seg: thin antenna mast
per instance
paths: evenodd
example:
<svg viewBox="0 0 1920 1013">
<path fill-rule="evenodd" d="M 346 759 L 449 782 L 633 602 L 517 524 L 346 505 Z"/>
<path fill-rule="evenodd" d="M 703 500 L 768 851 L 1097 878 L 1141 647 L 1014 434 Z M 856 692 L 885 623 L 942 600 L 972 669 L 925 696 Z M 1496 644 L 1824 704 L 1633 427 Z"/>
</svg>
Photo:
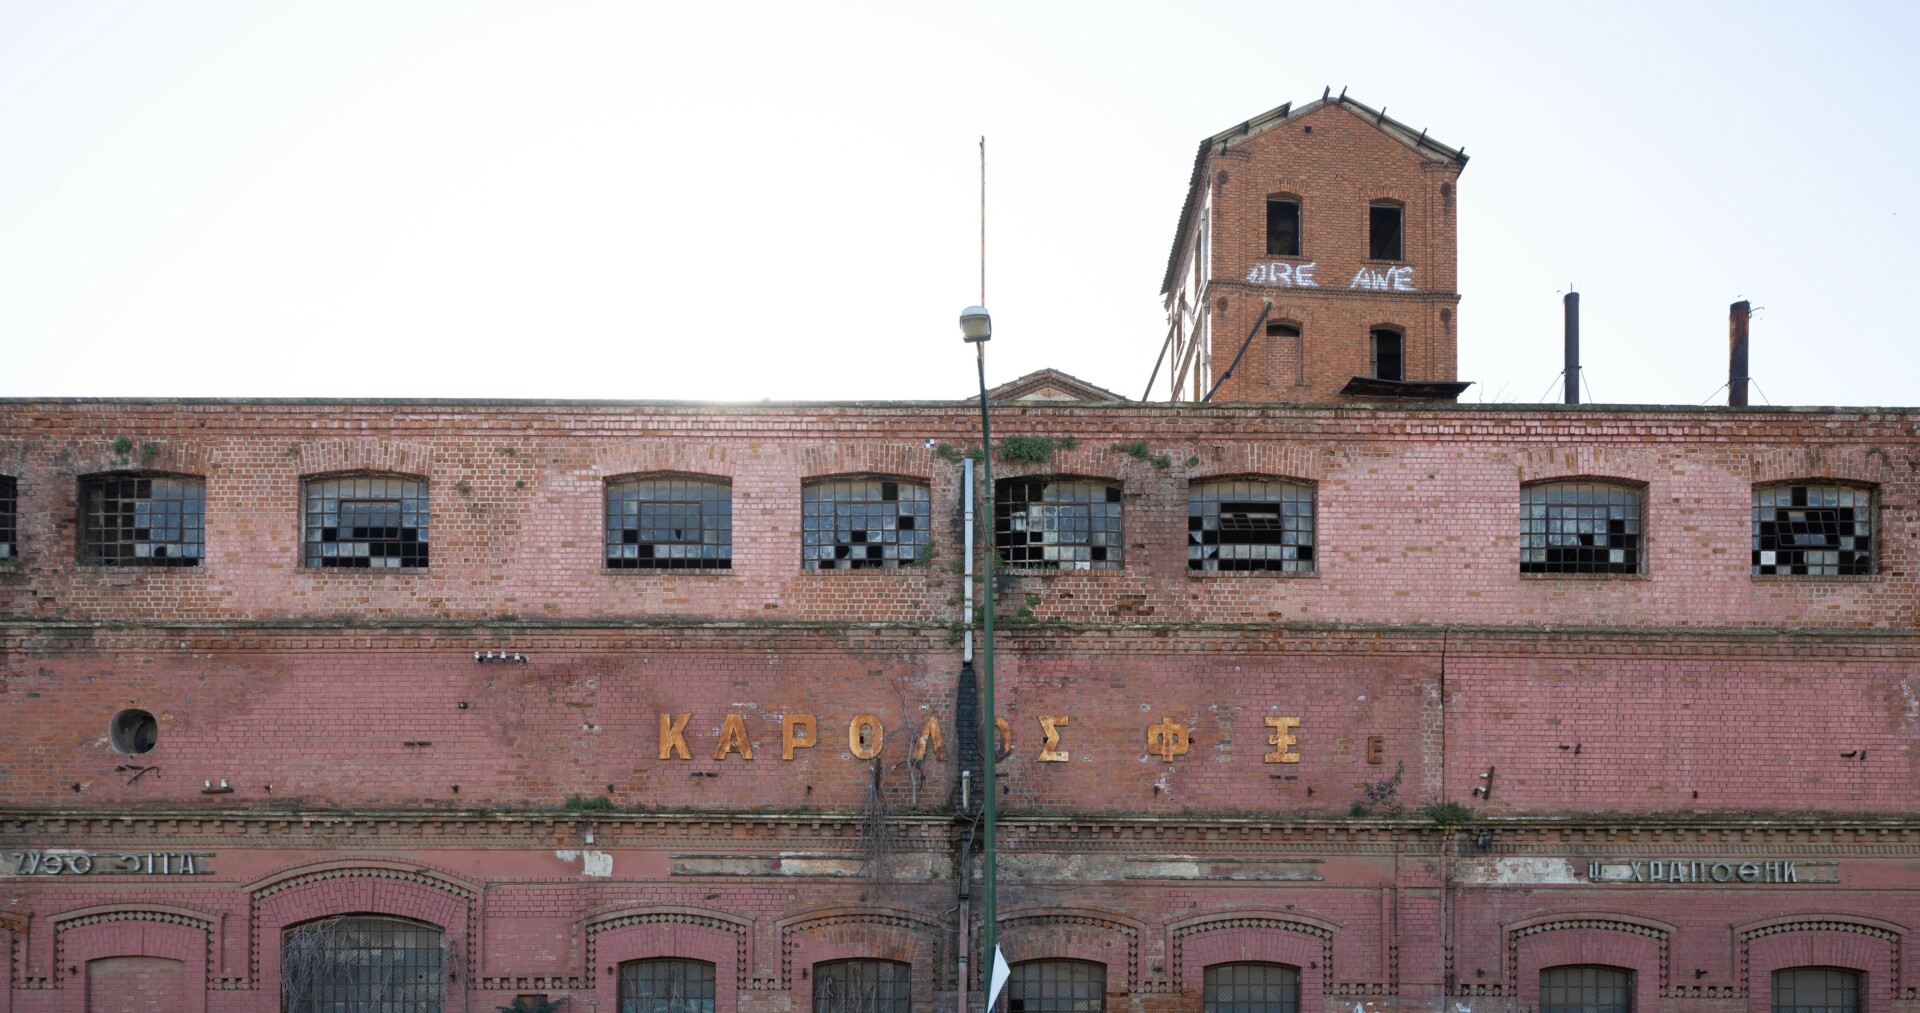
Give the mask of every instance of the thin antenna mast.
<svg viewBox="0 0 1920 1013">
<path fill-rule="evenodd" d="M 978 305 L 985 306 L 986 302 L 986 173 L 985 140 L 983 134 L 979 141 L 980 151 L 980 299 Z"/>
</svg>

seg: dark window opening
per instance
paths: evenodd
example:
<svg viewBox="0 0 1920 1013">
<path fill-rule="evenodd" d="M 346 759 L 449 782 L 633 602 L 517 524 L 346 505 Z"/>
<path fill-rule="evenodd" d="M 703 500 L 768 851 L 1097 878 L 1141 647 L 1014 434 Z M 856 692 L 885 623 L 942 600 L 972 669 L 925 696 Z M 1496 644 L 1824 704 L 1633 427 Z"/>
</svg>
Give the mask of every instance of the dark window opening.
<svg viewBox="0 0 1920 1013">
<path fill-rule="evenodd" d="M 995 513 L 995 543 L 1002 563 L 1015 568 L 1070 569 L 1119 569 L 1123 565 L 1121 488 L 1097 482 L 1022 478 L 1002 480 L 996 484 Z"/>
<path fill-rule="evenodd" d="M 1265 963 L 1232 963 L 1211 965 L 1205 968 L 1203 999 L 1205 1013 L 1299 1013 L 1300 976 L 1297 967 Z"/>
<path fill-rule="evenodd" d="M 716 1006 L 715 965 L 709 962 L 679 959 L 646 959 L 626 962 L 620 965 L 618 988 L 619 1013 L 714 1013 Z"/>
<path fill-rule="evenodd" d="M 396 477 L 358 476 L 307 482 L 305 566 L 325 568 L 422 568 L 429 565 L 427 484 L 422 480 Z"/>
<path fill-rule="evenodd" d="M 808 569 L 844 569 L 895 568 L 920 564 L 930 545 L 930 494 L 927 486 L 915 483 L 873 479 L 824 481 L 810 484 L 803 489 L 803 566 Z"/>
<path fill-rule="evenodd" d="M 16 542 L 17 538 L 17 480 L 11 477 L 0 476 L 0 562 L 17 558 Z"/>
<path fill-rule="evenodd" d="M 856 959 L 818 963 L 813 967 L 813 1013 L 910 1013 L 911 965 L 895 961 Z"/>
<path fill-rule="evenodd" d="M 204 486 L 201 479 L 123 475 L 84 479 L 82 485 L 81 561 L 116 566 L 200 566 L 204 548 Z"/>
<path fill-rule="evenodd" d="M 1300 228 L 1300 202 L 1289 199 L 1270 198 L 1267 202 L 1266 217 L 1267 256 L 1297 257 L 1301 255 Z"/>
<path fill-rule="evenodd" d="M 1105 1009 L 1106 981 L 1106 966 L 1100 963 L 1072 960 L 1035 960 L 1012 965 L 1005 989 L 1007 1013 L 1099 1013 Z"/>
<path fill-rule="evenodd" d="M 1376 379 L 1404 381 L 1404 336 L 1396 330 L 1381 328 L 1371 330 L 1371 375 Z"/>
<path fill-rule="evenodd" d="M 157 745 L 158 728 L 156 718 L 149 712 L 138 709 L 122 710 L 114 716 L 110 728 L 110 743 L 116 751 L 127 754 L 139 754 L 148 752 Z"/>
<path fill-rule="evenodd" d="M 1756 575 L 1866 575 L 1872 573 L 1872 495 L 1871 490 L 1829 485 L 1791 485 L 1755 489 L 1752 528 L 1752 573 Z"/>
<path fill-rule="evenodd" d="M 1861 976 L 1858 972 L 1837 968 L 1801 967 L 1776 971 L 1773 975 L 1772 1013 L 1859 1013 Z"/>
<path fill-rule="evenodd" d="M 1594 966 L 1564 966 L 1541 970 L 1540 1013 L 1632 1013 L 1632 973 L 1625 970 Z"/>
<path fill-rule="evenodd" d="M 1636 488 L 1601 483 L 1561 482 L 1528 486 L 1522 489 L 1521 504 L 1520 572 L 1562 574 L 1636 574 L 1642 571 L 1642 493 Z"/>
<path fill-rule="evenodd" d="M 1403 260 L 1403 210 L 1399 205 L 1385 204 L 1373 204 L 1369 210 L 1370 258 L 1376 260 Z"/>
<path fill-rule="evenodd" d="M 283 937 L 281 960 L 282 1004 L 283 1013 L 443 1013 L 447 972 L 441 929 L 430 925 L 394 918 L 370 916 L 331 917 L 292 928 Z"/>
<path fill-rule="evenodd" d="M 1265 571 L 1308 573 L 1314 572 L 1314 489 L 1310 485 L 1263 481 L 1220 481 L 1194 485 L 1189 492 L 1189 570 L 1210 572 Z"/>
<path fill-rule="evenodd" d="M 729 569 L 731 565 L 731 488 L 724 482 L 684 479 L 631 479 L 608 483 L 606 490 L 606 566 L 621 569 Z"/>
</svg>

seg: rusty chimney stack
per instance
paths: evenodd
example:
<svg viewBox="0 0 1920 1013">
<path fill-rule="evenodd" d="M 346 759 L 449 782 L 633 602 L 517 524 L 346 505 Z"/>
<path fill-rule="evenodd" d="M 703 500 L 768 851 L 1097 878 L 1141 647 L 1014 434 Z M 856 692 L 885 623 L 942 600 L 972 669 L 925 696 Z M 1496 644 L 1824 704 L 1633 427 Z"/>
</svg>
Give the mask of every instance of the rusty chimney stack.
<svg viewBox="0 0 1920 1013">
<path fill-rule="evenodd" d="M 1730 352 L 1728 394 L 1729 406 L 1743 407 L 1748 405 L 1749 367 L 1749 334 L 1750 302 L 1743 300 L 1732 304 L 1730 308 Z"/>
<path fill-rule="evenodd" d="M 1579 293 L 1570 290 L 1563 299 L 1564 317 L 1564 404 L 1577 405 L 1581 403 L 1580 384 Z"/>
</svg>

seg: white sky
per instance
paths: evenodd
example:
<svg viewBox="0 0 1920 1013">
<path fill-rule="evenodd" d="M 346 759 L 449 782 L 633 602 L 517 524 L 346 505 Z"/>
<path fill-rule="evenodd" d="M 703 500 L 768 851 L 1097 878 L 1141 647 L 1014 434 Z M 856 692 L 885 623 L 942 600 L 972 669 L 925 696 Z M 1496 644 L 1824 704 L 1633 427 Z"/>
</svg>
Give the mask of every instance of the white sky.
<svg viewBox="0 0 1920 1013">
<path fill-rule="evenodd" d="M 1561 291 L 1581 289 L 1588 386 L 1601 402 L 1724 403 L 1727 303 L 1752 299 L 1754 403 L 1915 405 L 1919 195 L 1920 5 L 1281 3 L 798 3 L 0 2 L 0 395 L 353 396 L 861 399 L 959 398 L 974 390 L 973 364 L 954 319 L 977 295 L 977 137 L 988 136 L 990 382 L 1051 365 L 1137 398 L 1165 331 L 1158 289 L 1198 140 L 1286 101 L 1308 102 L 1330 84 L 1472 156 L 1461 183 L 1461 378 L 1478 381 L 1461 400 L 1535 401 L 1558 389 Z"/>
</svg>

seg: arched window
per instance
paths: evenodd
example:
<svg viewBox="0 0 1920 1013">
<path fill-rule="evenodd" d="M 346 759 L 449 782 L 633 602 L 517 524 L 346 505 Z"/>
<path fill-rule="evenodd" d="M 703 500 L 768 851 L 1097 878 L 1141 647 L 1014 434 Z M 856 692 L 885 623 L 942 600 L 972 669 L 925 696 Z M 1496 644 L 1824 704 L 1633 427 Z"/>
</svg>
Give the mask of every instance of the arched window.
<svg viewBox="0 0 1920 1013">
<path fill-rule="evenodd" d="M 412 477 L 360 475 L 308 480 L 306 484 L 304 565 L 317 568 L 426 568 L 429 563 L 429 513 L 427 482 Z"/>
<path fill-rule="evenodd" d="M 813 971 L 813 1013 L 910 1013 L 911 964 L 866 958 L 817 963 Z"/>
<path fill-rule="evenodd" d="M 1399 203 L 1390 201 L 1376 201 L 1371 204 L 1369 210 L 1369 244 L 1370 258 L 1376 260 L 1402 260 L 1404 251 L 1403 237 L 1404 225 L 1404 209 Z"/>
<path fill-rule="evenodd" d="M 715 965 L 704 961 L 664 958 L 629 961 L 620 965 L 618 989 L 619 1013 L 715 1013 Z"/>
<path fill-rule="evenodd" d="M 1266 198 L 1266 251 L 1268 256 L 1296 257 L 1301 255 L 1301 201 L 1292 195 L 1277 195 Z"/>
<path fill-rule="evenodd" d="M 1012 965 L 1005 990 L 1007 1013 L 1100 1013 L 1105 1010 L 1106 970 L 1105 964 L 1075 960 L 1033 960 Z"/>
<path fill-rule="evenodd" d="M 1826 967 L 1798 967 L 1775 971 L 1773 975 L 1773 997 L 1772 1006 L 1774 1013 L 1860 1013 L 1861 974 L 1855 971 Z"/>
<path fill-rule="evenodd" d="M 1370 375 L 1378 380 L 1405 381 L 1404 344 L 1404 334 L 1395 328 L 1381 327 L 1370 330 Z"/>
<path fill-rule="evenodd" d="M 1246 962 L 1210 965 L 1204 971 L 1204 1013 L 1298 1013 L 1300 1000 L 1300 976 L 1298 968 L 1280 964 Z"/>
<path fill-rule="evenodd" d="M 930 494 L 925 484 L 888 478 L 853 478 L 809 482 L 803 489 L 803 566 L 808 569 L 896 568 L 918 564 L 931 543 Z"/>
<path fill-rule="evenodd" d="M 625 478 L 607 483 L 605 509 L 605 559 L 608 569 L 729 569 L 731 565 L 731 486 L 723 481 L 673 477 Z"/>
<path fill-rule="evenodd" d="M 1008 567 L 1056 569 L 1120 569 L 1123 565 L 1121 488 L 1117 485 L 1092 481 L 1019 477 L 996 482 L 995 541 L 1000 560 Z"/>
<path fill-rule="evenodd" d="M 86 477 L 80 481 L 82 529 L 80 544 L 80 561 L 113 566 L 200 566 L 204 552 L 204 481 L 195 477 L 128 472 Z"/>
<path fill-rule="evenodd" d="M 1309 573 L 1314 571 L 1315 498 L 1313 486 L 1298 483 L 1262 480 L 1224 480 L 1193 484 L 1189 490 L 1189 570 L 1209 572 L 1266 571 Z"/>
<path fill-rule="evenodd" d="M 1753 490 L 1752 573 L 1756 575 L 1864 575 L 1873 573 L 1873 497 L 1871 489 L 1833 484 L 1802 483 L 1757 487 Z"/>
<path fill-rule="evenodd" d="M 447 976 L 442 931 L 434 925 L 384 916 L 354 915 L 325 918 L 290 928 L 283 936 L 281 956 L 282 1013 L 443 1013 Z"/>
<path fill-rule="evenodd" d="M 1633 976 L 1631 971 L 1601 966 L 1570 965 L 1543 969 L 1540 973 L 1540 1013 L 1632 1013 Z"/>
<path fill-rule="evenodd" d="M 1614 483 L 1586 481 L 1536 483 L 1521 489 L 1520 573 L 1526 574 L 1637 574 L 1643 572 L 1642 493 L 1638 487 Z"/>
</svg>

